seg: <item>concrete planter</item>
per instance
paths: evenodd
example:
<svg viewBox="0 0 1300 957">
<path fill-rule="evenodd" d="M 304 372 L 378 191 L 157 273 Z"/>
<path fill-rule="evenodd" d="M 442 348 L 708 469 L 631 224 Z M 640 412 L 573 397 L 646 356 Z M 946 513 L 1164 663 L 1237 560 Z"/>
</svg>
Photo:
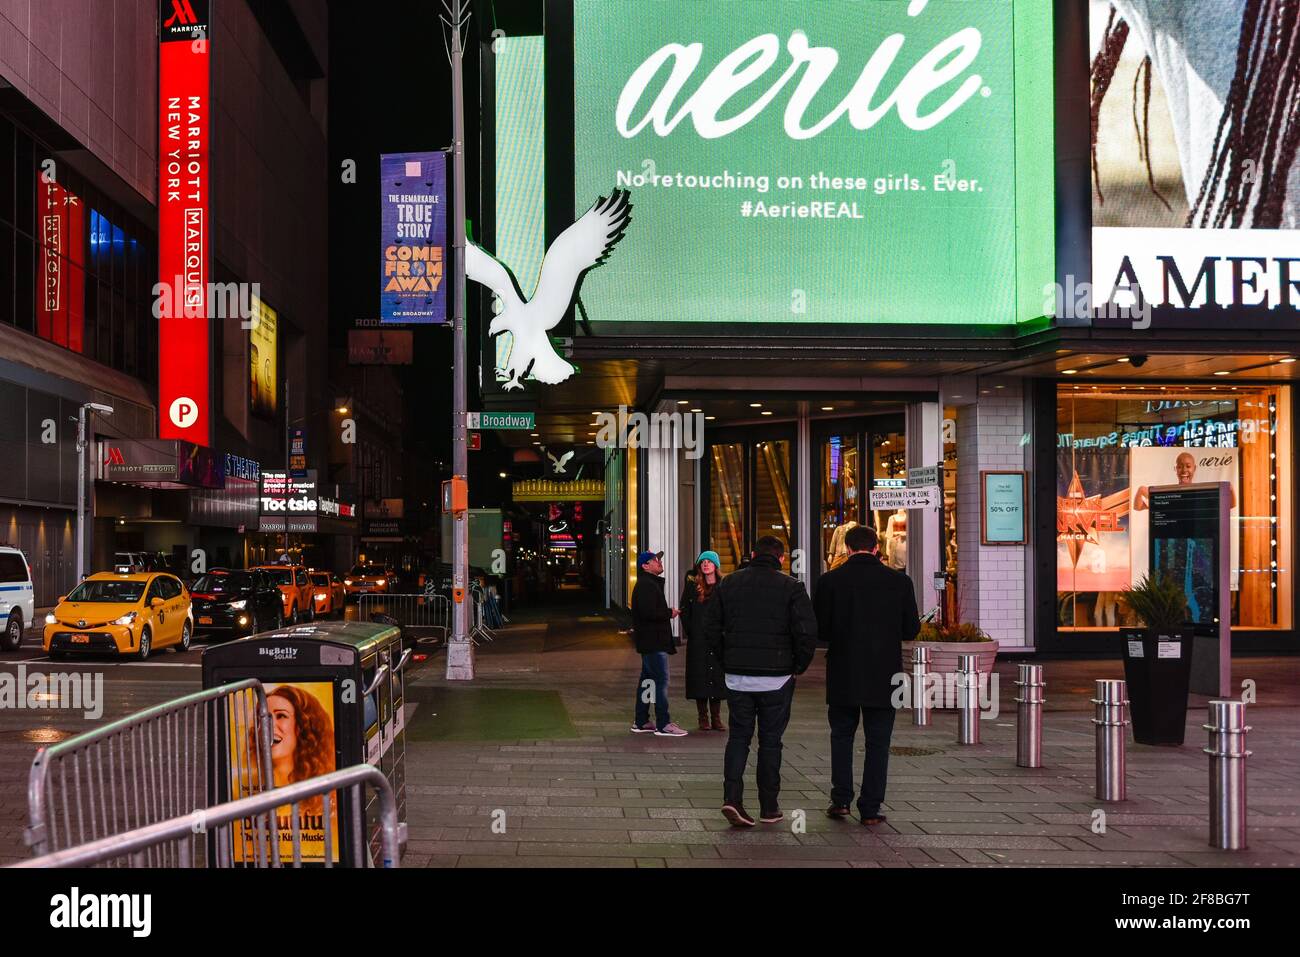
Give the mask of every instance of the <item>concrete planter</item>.
<svg viewBox="0 0 1300 957">
<path fill-rule="evenodd" d="M 914 647 L 920 646 L 929 648 L 931 656 L 930 667 L 930 674 L 941 674 L 956 673 L 959 654 L 978 654 L 977 668 L 980 674 L 992 673 L 999 645 L 998 641 L 990 640 L 983 642 L 954 642 L 910 641 L 902 643 L 902 670 L 910 675 L 912 667 L 912 652 Z"/>
</svg>

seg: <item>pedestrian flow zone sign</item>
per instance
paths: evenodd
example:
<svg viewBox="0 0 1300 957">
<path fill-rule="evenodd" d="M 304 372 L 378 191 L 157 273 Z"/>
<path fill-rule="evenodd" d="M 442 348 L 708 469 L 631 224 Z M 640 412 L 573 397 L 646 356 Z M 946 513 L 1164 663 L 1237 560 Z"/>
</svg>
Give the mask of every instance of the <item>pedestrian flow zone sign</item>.
<svg viewBox="0 0 1300 957">
<path fill-rule="evenodd" d="M 941 498 L 941 493 L 937 485 L 918 488 L 873 488 L 870 492 L 870 509 L 875 510 L 889 510 L 923 508 L 933 508 L 939 505 Z"/>
<path fill-rule="evenodd" d="M 467 427 L 471 430 L 535 430 L 535 412 L 493 412 L 467 412 Z"/>
<path fill-rule="evenodd" d="M 911 468 L 907 469 L 907 487 L 912 488 L 920 488 L 933 485 L 937 487 L 940 483 L 940 467 L 936 465 Z"/>
</svg>

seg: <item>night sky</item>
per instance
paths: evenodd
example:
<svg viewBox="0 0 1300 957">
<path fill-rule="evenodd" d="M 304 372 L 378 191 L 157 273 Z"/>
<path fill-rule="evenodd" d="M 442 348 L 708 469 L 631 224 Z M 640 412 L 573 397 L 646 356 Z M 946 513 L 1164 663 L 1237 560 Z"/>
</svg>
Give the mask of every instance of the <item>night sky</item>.
<svg viewBox="0 0 1300 957">
<path fill-rule="evenodd" d="M 381 153 L 443 149 L 451 143 L 450 69 L 443 41 L 448 32 L 437 17 L 442 10 L 439 0 L 388 0 L 381 6 L 351 1 L 330 3 L 329 93 L 330 219 L 330 324 L 332 345 L 345 346 L 346 332 L 360 319 L 375 319 L 378 311 L 379 192 L 377 159 Z M 429 456 L 450 463 L 451 333 L 449 328 L 415 327 L 415 365 L 406 370 L 407 447 L 427 442 Z M 483 451 L 469 453 L 472 505 L 500 504 L 505 488 L 497 473 L 509 467 L 509 458 L 490 433 L 483 434 Z M 473 221 L 478 184 L 472 147 L 477 138 L 477 32 L 484 25 L 471 22 L 466 48 L 464 83 L 471 104 L 466 113 L 467 216 Z M 474 321 L 476 299 L 471 289 L 469 308 L 469 408 L 477 408 L 478 324 Z M 356 184 L 341 182 L 342 163 L 348 159 L 356 160 Z"/>
</svg>

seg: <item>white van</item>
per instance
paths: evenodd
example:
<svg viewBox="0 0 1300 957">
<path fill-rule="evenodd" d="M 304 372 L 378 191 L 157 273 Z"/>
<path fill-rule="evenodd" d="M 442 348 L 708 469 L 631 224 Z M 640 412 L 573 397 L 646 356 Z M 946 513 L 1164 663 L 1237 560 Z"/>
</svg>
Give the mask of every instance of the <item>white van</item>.
<svg viewBox="0 0 1300 957">
<path fill-rule="evenodd" d="M 11 545 L 0 544 L 0 629 L 0 650 L 12 651 L 18 649 L 21 644 L 25 628 L 32 623 L 34 615 L 34 591 L 28 562 L 20 549 Z"/>
</svg>

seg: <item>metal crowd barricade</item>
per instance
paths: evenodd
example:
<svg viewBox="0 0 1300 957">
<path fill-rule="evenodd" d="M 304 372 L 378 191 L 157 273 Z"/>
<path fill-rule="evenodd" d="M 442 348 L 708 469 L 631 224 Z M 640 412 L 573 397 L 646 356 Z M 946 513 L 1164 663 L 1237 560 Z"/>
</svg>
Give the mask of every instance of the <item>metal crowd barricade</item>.
<svg viewBox="0 0 1300 957">
<path fill-rule="evenodd" d="M 374 621 L 378 615 L 386 622 L 398 625 L 408 634 L 420 642 L 446 642 L 451 628 L 451 602 L 447 596 L 432 591 L 418 594 L 362 594 L 358 596 L 358 620 L 364 622 Z"/>
<path fill-rule="evenodd" d="M 487 615 L 488 596 L 482 586 L 477 581 L 472 583 L 469 590 L 471 598 L 471 629 L 469 635 L 470 639 L 476 644 L 480 643 L 479 639 L 490 642 L 495 640 L 495 635 L 489 625 Z"/>
<path fill-rule="evenodd" d="M 264 688 L 259 680 L 249 679 L 190 694 L 144 710 L 38 751 L 30 769 L 28 789 L 29 823 L 25 836 L 35 855 L 48 854 L 76 845 L 106 840 L 207 807 L 211 774 L 227 774 L 232 793 L 257 794 L 269 788 L 271 780 L 271 721 Z M 175 866 L 182 858 L 191 859 L 202 838 L 195 832 L 185 842 L 145 849 L 148 866 Z M 214 744 L 218 734 L 229 734 L 239 745 L 233 758 L 223 768 L 214 768 Z"/>
<path fill-rule="evenodd" d="M 352 788 L 351 807 L 360 815 L 363 786 L 370 785 L 378 796 L 381 827 L 381 848 L 379 861 L 365 853 L 363 828 L 353 827 L 354 860 L 365 860 L 372 866 L 395 868 L 399 866 L 398 820 L 395 797 L 386 776 L 374 766 L 364 763 L 240 799 L 178 815 L 12 865 L 18 868 L 80 867 L 117 863 L 121 866 L 150 867 L 153 860 L 171 858 L 175 867 L 201 867 L 200 857 L 194 853 L 194 839 L 212 838 L 211 866 L 228 869 L 238 863 L 262 868 L 287 866 L 281 857 L 276 809 L 289 805 L 292 823 L 292 867 L 302 867 L 298 805 L 308 799 L 322 797 L 326 847 L 331 846 L 331 795 L 337 791 Z M 237 862 L 234 850 L 237 839 L 247 844 L 251 829 L 256 850 L 252 857 Z M 332 867 L 332 856 L 326 853 L 323 866 Z"/>
</svg>

